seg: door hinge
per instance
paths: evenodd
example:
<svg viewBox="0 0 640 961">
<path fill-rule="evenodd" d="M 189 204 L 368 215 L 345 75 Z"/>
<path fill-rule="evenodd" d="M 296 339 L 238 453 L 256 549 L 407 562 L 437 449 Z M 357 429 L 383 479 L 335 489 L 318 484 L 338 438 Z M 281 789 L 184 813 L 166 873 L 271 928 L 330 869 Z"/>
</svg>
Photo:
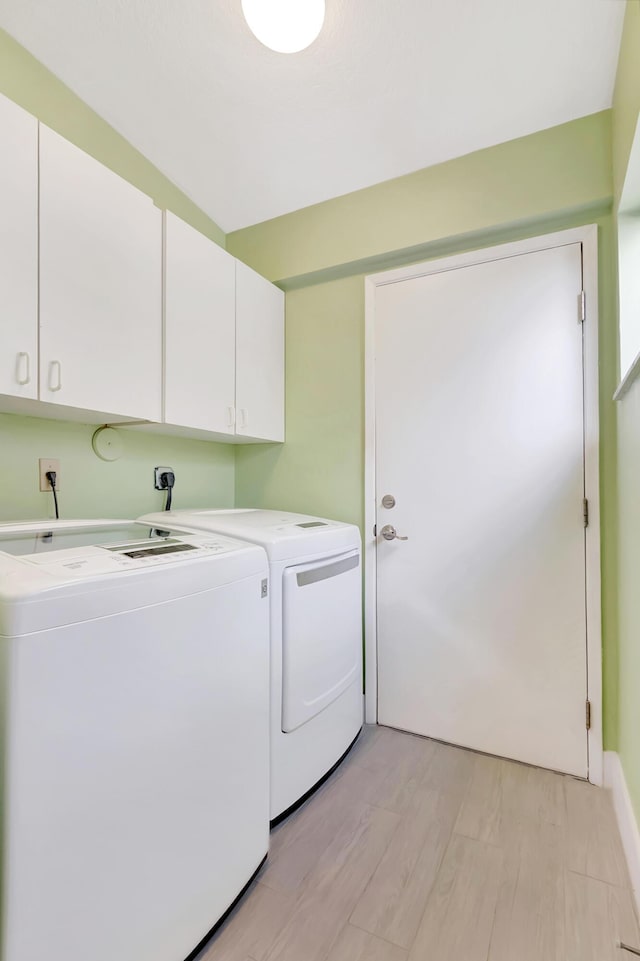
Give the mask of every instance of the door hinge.
<svg viewBox="0 0 640 961">
<path fill-rule="evenodd" d="M 586 297 L 585 292 L 583 289 L 578 296 L 578 319 L 580 323 L 584 322 L 586 318 Z"/>
<path fill-rule="evenodd" d="M 585 715 L 586 725 L 586 729 L 590 731 L 591 725 L 591 704 L 588 699 L 586 702 L 586 710 Z"/>
<path fill-rule="evenodd" d="M 373 532 L 373 536 L 376 537 L 377 537 L 377 524 L 374 524 Z"/>
<path fill-rule="evenodd" d="M 583 524 L 585 528 L 588 527 L 589 521 L 589 504 L 587 498 L 583 498 Z"/>
</svg>

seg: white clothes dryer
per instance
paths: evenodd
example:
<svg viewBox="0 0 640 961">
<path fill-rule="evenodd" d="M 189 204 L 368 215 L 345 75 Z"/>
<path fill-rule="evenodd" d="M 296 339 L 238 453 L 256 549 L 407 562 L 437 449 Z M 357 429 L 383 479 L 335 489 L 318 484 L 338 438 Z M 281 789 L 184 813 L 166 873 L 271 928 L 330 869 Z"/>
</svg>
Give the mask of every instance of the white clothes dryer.
<svg viewBox="0 0 640 961">
<path fill-rule="evenodd" d="M 262 546 L 269 556 L 271 589 L 271 824 L 283 818 L 318 786 L 344 757 L 359 734 L 363 721 L 362 670 L 362 584 L 360 532 L 356 526 L 331 520 L 287 512 L 242 509 L 225 511 L 191 510 L 145 515 L 140 521 L 160 526 L 167 524 L 194 530 L 215 531 Z"/>
<path fill-rule="evenodd" d="M 42 522 L 0 526 L 0 672 L 5 801 L 2 828 L 2 961 L 115 961 L 182 961 L 200 945 L 254 875 L 267 853 L 269 824 L 268 711 L 269 631 L 266 554 L 262 549 L 220 535 L 161 532 L 129 522 Z"/>
</svg>

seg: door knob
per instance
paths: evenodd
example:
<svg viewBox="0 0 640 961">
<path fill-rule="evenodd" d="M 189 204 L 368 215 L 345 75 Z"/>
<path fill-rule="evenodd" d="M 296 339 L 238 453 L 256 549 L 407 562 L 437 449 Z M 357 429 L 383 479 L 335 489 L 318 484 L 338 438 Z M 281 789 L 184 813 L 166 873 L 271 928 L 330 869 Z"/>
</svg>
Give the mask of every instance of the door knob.
<svg viewBox="0 0 640 961">
<path fill-rule="evenodd" d="M 395 539 L 403 541 L 409 540 L 407 536 L 399 536 L 394 526 L 392 525 L 385 525 L 380 532 L 383 538 L 388 541 L 391 541 Z"/>
</svg>

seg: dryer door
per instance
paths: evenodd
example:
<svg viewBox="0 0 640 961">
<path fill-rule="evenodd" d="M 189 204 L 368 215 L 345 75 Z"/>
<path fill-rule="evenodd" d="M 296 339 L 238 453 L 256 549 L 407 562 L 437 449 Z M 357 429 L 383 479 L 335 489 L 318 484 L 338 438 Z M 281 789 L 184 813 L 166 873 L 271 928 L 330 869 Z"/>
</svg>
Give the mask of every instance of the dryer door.
<svg viewBox="0 0 640 961">
<path fill-rule="evenodd" d="M 282 731 L 288 733 L 307 722 L 330 704 L 352 684 L 359 683 L 362 675 L 362 623 L 360 551 L 353 551 L 314 562 L 285 568 L 283 576 L 283 672 Z"/>
</svg>

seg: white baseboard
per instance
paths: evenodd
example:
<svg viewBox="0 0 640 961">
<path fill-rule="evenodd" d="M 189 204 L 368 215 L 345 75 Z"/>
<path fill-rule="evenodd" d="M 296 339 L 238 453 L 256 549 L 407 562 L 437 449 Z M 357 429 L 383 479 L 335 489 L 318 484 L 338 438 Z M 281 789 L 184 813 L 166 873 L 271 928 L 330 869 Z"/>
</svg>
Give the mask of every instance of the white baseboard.
<svg viewBox="0 0 640 961">
<path fill-rule="evenodd" d="M 604 784 L 612 793 L 615 812 L 630 875 L 637 910 L 640 916 L 640 832 L 632 804 L 620 758 L 617 752 L 607 751 L 604 754 Z"/>
</svg>

